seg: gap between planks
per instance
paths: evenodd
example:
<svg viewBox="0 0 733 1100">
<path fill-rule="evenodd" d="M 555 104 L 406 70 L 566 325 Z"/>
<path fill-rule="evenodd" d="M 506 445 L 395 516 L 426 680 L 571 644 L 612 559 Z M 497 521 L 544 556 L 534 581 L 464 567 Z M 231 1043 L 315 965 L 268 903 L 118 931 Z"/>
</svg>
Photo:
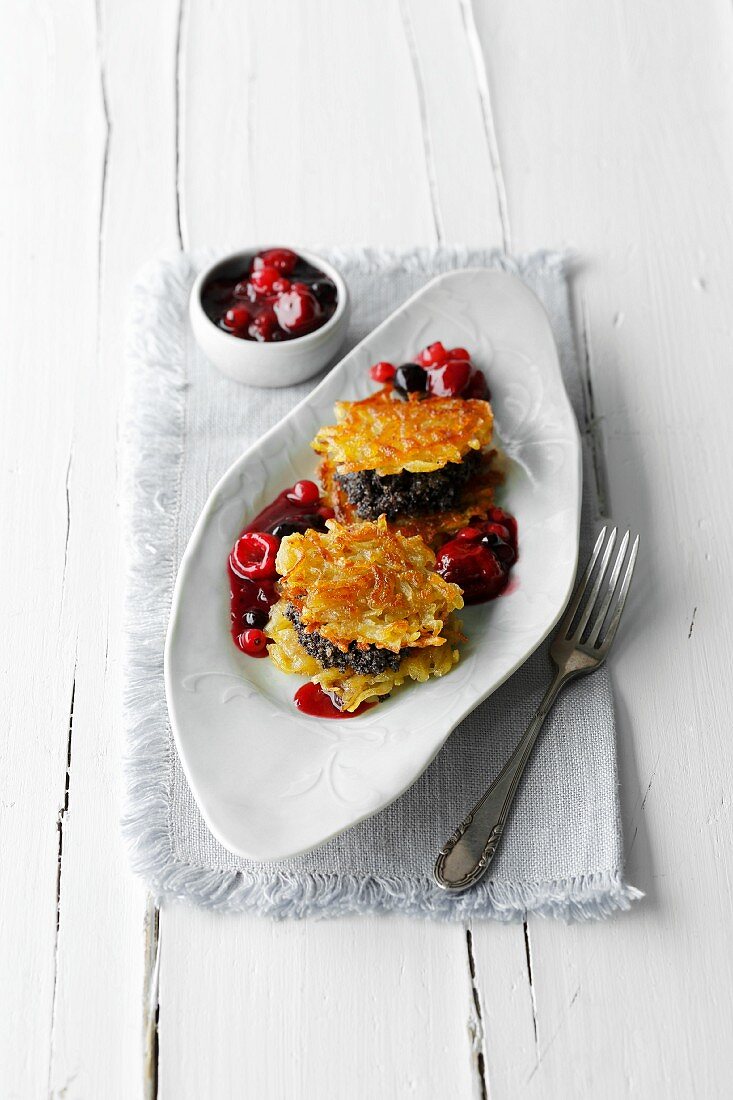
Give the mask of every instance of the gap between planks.
<svg viewBox="0 0 733 1100">
<path fill-rule="evenodd" d="M 159 912 L 157 906 L 149 898 L 145 916 L 145 962 L 143 998 L 144 1085 L 143 1094 L 146 1100 L 153 1100 L 157 1095 L 158 1042 L 157 1038 L 160 947 Z M 104 35 L 101 0 L 95 0 L 95 37 L 99 77 L 100 102 L 104 124 L 104 136 L 102 148 L 97 253 L 97 280 L 96 339 L 97 359 L 101 357 L 101 309 L 104 260 L 104 232 L 107 209 L 107 185 L 112 135 L 112 122 L 110 113 L 103 45 Z M 56 884 L 56 920 L 51 1015 L 48 1093 L 52 1095 L 52 1078 L 56 1037 L 59 945 L 61 925 L 61 904 L 65 822 L 70 810 L 72 750 L 76 688 L 77 660 L 75 655 L 68 720 L 66 763 L 63 799 L 57 815 L 58 842 Z M 71 529 L 71 476 L 73 453 L 72 438 L 64 481 L 66 525 L 62 582 L 62 604 Z M 178 198 L 178 105 L 176 115 L 176 188 L 178 235 L 181 242 L 180 217 Z M 180 48 L 181 17 L 184 0 L 180 1 L 176 45 L 177 55 Z M 178 93 L 178 58 L 176 68 L 176 89 Z"/>
<path fill-rule="evenodd" d="M 156 1100 L 158 1093 L 158 1073 L 159 1051 L 158 1028 L 160 1011 L 159 992 L 161 945 L 160 910 L 153 898 L 149 895 L 146 907 L 145 922 L 145 961 L 143 999 L 143 1044 L 144 1048 L 143 1071 L 143 1100 Z"/>
<path fill-rule="evenodd" d="M 593 464 L 597 495 L 597 508 L 602 516 L 607 517 L 609 513 L 610 499 L 608 488 L 607 467 L 601 431 L 602 418 L 596 414 L 593 387 L 593 357 L 587 304 L 584 294 L 579 294 L 579 336 L 581 351 L 579 358 L 583 396 L 584 416 L 585 422 L 581 431 L 588 441 Z"/>
<path fill-rule="evenodd" d="M 473 940 L 471 928 L 467 925 L 465 929 L 467 954 L 474 1011 L 474 1018 L 469 1020 L 469 1032 L 471 1039 L 472 1054 L 475 1060 L 474 1068 L 477 1076 L 478 1092 L 481 1100 L 488 1100 L 489 1094 L 486 1071 L 485 1032 L 480 991 L 478 986 L 473 948 Z"/>
<path fill-rule="evenodd" d="M 58 839 L 56 885 L 56 924 L 53 951 L 53 974 L 51 1008 L 50 1051 L 48 1066 L 48 1081 L 47 1092 L 51 1095 L 51 1077 L 53 1069 L 56 1025 L 59 949 L 59 942 L 61 915 L 61 891 L 64 825 L 70 804 L 70 786 L 74 708 L 76 689 L 76 674 L 77 662 L 75 656 L 67 732 L 67 750 L 63 800 L 57 816 L 57 833 Z"/>
<path fill-rule="evenodd" d="M 58 839 L 56 885 L 56 924 L 53 953 L 53 970 L 50 1045 L 48 1069 L 48 1093 L 52 1095 L 52 1081 L 56 1035 L 57 1002 L 61 919 L 61 898 L 64 825 L 70 809 L 71 785 L 72 747 L 78 657 L 75 653 L 68 719 L 66 764 L 63 800 L 57 816 L 57 829 Z M 107 202 L 107 180 L 110 150 L 111 126 L 103 49 L 103 32 L 101 0 L 95 0 L 94 16 L 95 22 L 95 45 L 98 68 L 100 100 L 104 123 L 98 224 L 97 261 L 96 346 L 97 361 L 100 357 L 102 277 L 103 265 L 103 232 Z M 73 440 L 72 436 L 64 481 L 66 524 L 62 578 L 61 607 L 63 607 L 71 526 L 71 477 L 73 454 Z"/>
<path fill-rule="evenodd" d="M 175 43 L 174 74 L 175 87 L 174 94 L 175 174 L 174 186 L 175 190 L 175 216 L 177 237 L 180 248 L 184 251 L 183 210 L 181 188 L 181 129 L 182 107 L 181 81 L 183 60 L 184 26 L 186 11 L 185 0 L 179 0 L 177 15 Z"/>
<path fill-rule="evenodd" d="M 531 957 L 531 945 L 527 920 L 525 919 L 523 923 L 523 930 L 527 976 L 531 1001 L 534 1042 L 536 1057 L 536 1064 L 539 1065 L 540 1057 L 538 1039 L 537 1014 L 537 1005 L 536 996 L 533 979 Z"/>
<path fill-rule="evenodd" d="M 95 0 L 95 41 L 99 75 L 100 100 L 104 122 L 104 134 L 100 190 L 100 200 L 98 224 L 97 268 L 98 282 L 97 335 L 97 357 L 99 360 L 100 350 L 101 326 L 99 322 L 101 302 L 101 282 L 103 267 L 104 224 L 107 208 L 107 185 L 112 129 L 104 58 L 103 35 L 103 24 L 101 8 L 101 0 Z"/>
<path fill-rule="evenodd" d="M 414 78 L 421 128 L 425 168 L 430 197 L 434 231 L 437 245 L 441 245 L 445 240 L 442 215 L 440 208 L 433 144 L 430 130 L 424 82 L 420 63 L 418 47 L 410 14 L 405 0 L 398 0 L 405 38 Z"/>
<path fill-rule="evenodd" d="M 482 120 L 497 199 L 497 205 L 502 234 L 502 248 L 504 253 L 511 254 L 511 234 L 508 209 L 507 195 L 499 150 L 490 90 L 486 58 L 480 40 L 475 20 L 472 0 L 459 0 L 459 7 L 468 50 L 476 80 Z"/>
</svg>

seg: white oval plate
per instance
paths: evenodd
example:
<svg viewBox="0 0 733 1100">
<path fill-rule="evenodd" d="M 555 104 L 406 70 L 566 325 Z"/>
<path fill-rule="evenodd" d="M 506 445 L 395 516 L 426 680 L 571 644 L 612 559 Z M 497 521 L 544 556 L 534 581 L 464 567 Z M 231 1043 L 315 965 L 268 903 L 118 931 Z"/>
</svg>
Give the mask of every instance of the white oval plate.
<svg viewBox="0 0 733 1100">
<path fill-rule="evenodd" d="M 575 574 L 581 494 L 580 442 L 576 422 L 564 387 L 548 318 L 535 296 L 516 277 L 486 269 L 470 269 L 441 275 L 416 294 L 341 361 L 308 397 L 234 464 L 215 487 L 199 519 L 181 563 L 174 594 L 165 655 L 165 681 L 172 727 L 185 772 L 206 822 L 219 841 L 238 855 L 258 860 L 287 858 L 318 845 L 389 804 L 419 777 L 456 725 L 525 661 L 555 625 L 568 598 Z M 444 678 L 401 687 L 390 699 L 357 718 L 333 721 L 302 716 L 294 707 L 293 694 L 302 681 L 279 672 L 269 660 L 246 658 L 231 644 L 227 555 L 243 525 L 285 486 L 315 473 L 316 458 L 309 444 L 319 426 L 333 422 L 334 400 L 363 398 L 374 389 L 367 367 L 378 360 L 407 361 L 422 347 L 438 338 L 449 346 L 466 346 L 489 377 L 498 436 L 511 462 L 500 500 L 518 519 L 520 555 L 507 594 L 494 602 L 461 612 L 467 637 L 458 666 Z"/>
</svg>

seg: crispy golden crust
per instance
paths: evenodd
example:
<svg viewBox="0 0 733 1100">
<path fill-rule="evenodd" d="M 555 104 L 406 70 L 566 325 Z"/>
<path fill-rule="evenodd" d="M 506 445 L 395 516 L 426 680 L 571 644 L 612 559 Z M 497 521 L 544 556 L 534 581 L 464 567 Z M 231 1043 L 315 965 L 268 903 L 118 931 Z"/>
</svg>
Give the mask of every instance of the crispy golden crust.
<svg viewBox="0 0 733 1100">
<path fill-rule="evenodd" d="M 446 645 L 408 649 L 396 670 L 387 669 L 375 675 L 358 674 L 350 670 L 324 669 L 302 647 L 292 624 L 285 614 L 286 602 L 282 600 L 272 608 L 267 631 L 272 640 L 268 648 L 268 655 L 282 672 L 308 677 L 330 694 L 337 697 L 344 710 L 353 711 L 363 702 L 385 696 L 408 679 L 424 683 L 432 676 L 443 676 L 460 660 L 456 642 L 463 640 L 458 623 L 451 619 L 446 623 L 444 631 Z"/>
<path fill-rule="evenodd" d="M 398 401 L 393 398 L 391 385 L 359 402 L 338 402 L 335 406 L 337 423 L 320 429 L 311 445 L 318 453 L 326 455 L 339 474 L 369 470 L 385 476 L 406 471 L 413 473 L 438 470 L 450 462 L 459 462 L 471 450 L 480 450 L 491 441 L 493 417 L 489 402 L 475 399 L 433 397 L 421 400 Z"/>
<path fill-rule="evenodd" d="M 352 641 L 365 646 L 373 644 L 397 653 L 406 648 L 444 647 L 443 625 L 452 611 L 464 606 L 460 589 L 433 571 L 434 555 L 420 537 L 406 537 L 400 532 L 389 528 L 383 515 L 378 521 L 344 526 L 333 520 L 327 521 L 327 533 L 312 530 L 283 538 L 275 563 L 282 578 L 278 585 L 282 601 L 294 605 L 303 624 L 344 650 Z"/>
</svg>

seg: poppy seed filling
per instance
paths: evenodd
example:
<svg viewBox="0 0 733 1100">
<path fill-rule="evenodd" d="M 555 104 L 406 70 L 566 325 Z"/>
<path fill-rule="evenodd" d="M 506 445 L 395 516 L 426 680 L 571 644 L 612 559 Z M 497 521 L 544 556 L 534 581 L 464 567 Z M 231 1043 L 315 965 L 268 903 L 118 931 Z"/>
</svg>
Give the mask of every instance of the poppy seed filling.
<svg viewBox="0 0 733 1100">
<path fill-rule="evenodd" d="M 397 474 L 379 475 L 373 470 L 364 470 L 352 473 L 336 474 L 335 479 L 361 519 L 375 519 L 385 513 L 388 520 L 393 521 L 400 515 L 413 516 L 451 509 L 456 504 L 465 485 L 478 470 L 481 460 L 481 452 L 472 449 L 460 463 L 451 462 L 434 471 L 413 473 L 404 471 Z"/>
<path fill-rule="evenodd" d="M 375 675 L 388 669 L 394 671 L 398 669 L 402 655 L 372 644 L 363 649 L 354 641 L 350 642 L 346 650 L 344 651 L 315 631 L 310 631 L 306 628 L 293 604 L 289 602 L 284 613 L 294 626 L 301 647 L 324 668 L 336 668 L 341 671 L 352 670 L 357 673 L 367 675 Z"/>
</svg>

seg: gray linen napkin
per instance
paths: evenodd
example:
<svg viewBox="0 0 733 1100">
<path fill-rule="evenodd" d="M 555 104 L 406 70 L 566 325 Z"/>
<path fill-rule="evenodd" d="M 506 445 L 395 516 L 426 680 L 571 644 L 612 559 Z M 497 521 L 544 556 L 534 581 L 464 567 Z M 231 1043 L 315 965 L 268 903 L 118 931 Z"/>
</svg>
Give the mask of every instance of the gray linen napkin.
<svg viewBox="0 0 733 1100">
<path fill-rule="evenodd" d="M 205 360 L 191 337 L 187 315 L 188 293 L 196 273 L 212 257 L 207 253 L 158 261 L 145 267 L 134 287 L 129 331 L 127 391 L 122 432 L 124 455 L 122 502 L 127 549 L 125 712 L 127 736 L 124 827 L 134 865 L 160 897 L 173 896 L 218 909 L 249 910 L 280 917 L 391 910 L 432 917 L 522 919 L 528 911 L 559 917 L 599 917 L 627 907 L 640 894 L 623 881 L 613 701 L 605 669 L 567 688 L 552 712 L 519 792 L 510 824 L 489 876 L 473 890 L 455 897 L 434 887 L 430 873 L 438 849 L 506 760 L 547 686 L 550 670 L 546 645 L 454 732 L 424 775 L 396 803 L 312 853 L 281 863 L 251 863 L 228 852 L 208 831 L 190 791 L 172 740 L 163 685 L 163 647 L 175 574 L 183 550 L 208 493 L 232 460 L 303 398 L 315 382 L 280 390 L 242 388 L 220 376 Z M 369 249 L 328 254 L 348 282 L 354 305 L 348 345 L 356 343 L 399 304 L 437 273 L 466 266 L 497 266 L 517 273 L 543 301 L 554 328 L 567 389 L 582 423 L 583 393 L 574 345 L 562 258 L 544 253 L 516 261 L 493 252 L 447 249 L 393 253 Z M 581 561 L 586 557 L 597 515 L 592 466 L 586 455 Z"/>
</svg>

